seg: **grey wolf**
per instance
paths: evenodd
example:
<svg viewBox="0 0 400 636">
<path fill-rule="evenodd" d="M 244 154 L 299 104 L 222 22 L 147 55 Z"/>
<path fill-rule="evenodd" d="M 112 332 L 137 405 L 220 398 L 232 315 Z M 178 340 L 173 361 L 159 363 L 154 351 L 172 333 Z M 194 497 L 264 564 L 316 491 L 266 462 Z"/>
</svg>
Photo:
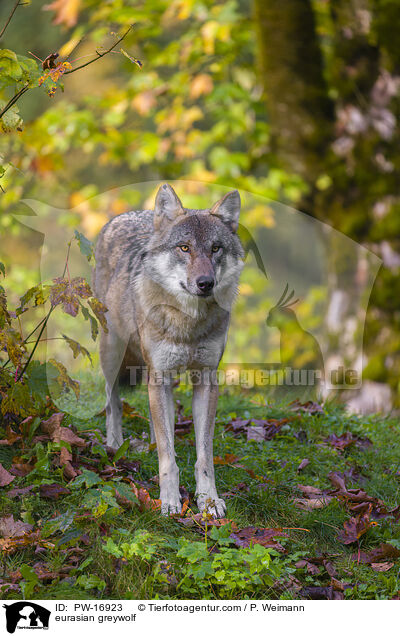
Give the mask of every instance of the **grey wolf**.
<svg viewBox="0 0 400 636">
<path fill-rule="evenodd" d="M 237 232 L 241 201 L 238 191 L 230 192 L 210 208 L 198 210 L 185 208 L 171 186 L 165 183 L 158 189 L 154 210 L 135 211 L 124 213 L 110 221 L 101 231 L 96 246 L 96 265 L 93 282 L 96 294 L 107 306 L 108 333 L 101 334 L 100 357 L 106 384 L 106 412 L 107 444 L 114 449 L 123 443 L 121 419 L 121 403 L 118 392 L 118 376 L 121 366 L 147 366 L 149 379 L 148 388 L 152 439 L 156 441 L 158 454 L 161 508 L 163 514 L 180 513 L 179 473 L 174 450 L 174 406 L 171 378 L 172 370 L 189 370 L 198 377 L 193 386 L 192 408 L 196 440 L 197 460 L 195 466 L 197 504 L 201 512 L 206 509 L 215 517 L 224 516 L 226 503 L 217 495 L 213 462 L 213 437 L 219 386 L 205 372 L 217 369 L 226 343 L 231 310 L 237 290 L 244 254 Z"/>
</svg>

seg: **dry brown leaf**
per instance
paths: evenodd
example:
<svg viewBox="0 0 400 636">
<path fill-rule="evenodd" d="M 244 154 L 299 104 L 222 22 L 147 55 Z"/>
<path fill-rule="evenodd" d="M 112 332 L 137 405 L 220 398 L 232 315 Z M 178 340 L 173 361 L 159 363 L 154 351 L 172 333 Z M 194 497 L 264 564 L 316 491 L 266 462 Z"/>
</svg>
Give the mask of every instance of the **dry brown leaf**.
<svg viewBox="0 0 400 636">
<path fill-rule="evenodd" d="M 41 422 L 41 427 L 44 432 L 50 435 L 53 442 L 59 443 L 63 440 L 72 446 L 85 447 L 86 445 L 85 440 L 77 436 L 71 429 L 61 426 L 61 422 L 64 416 L 64 413 L 56 413 L 47 420 Z"/>
<path fill-rule="evenodd" d="M 0 487 L 3 487 L 9 485 L 15 478 L 15 476 L 11 475 L 0 463 Z"/>
<path fill-rule="evenodd" d="M 289 536 L 279 528 L 261 528 L 250 526 L 234 532 L 229 536 L 234 540 L 237 547 L 245 548 L 249 547 L 253 544 L 258 544 L 275 549 L 282 552 L 285 550 L 279 542 L 275 540 L 276 535 L 285 537 Z"/>
<path fill-rule="evenodd" d="M 374 571 L 379 572 L 385 572 L 389 570 L 394 566 L 394 562 L 384 562 L 382 563 L 371 563 L 371 567 Z"/>
<path fill-rule="evenodd" d="M 295 506 L 300 509 L 307 510 L 312 510 L 322 508 L 326 506 L 331 502 L 333 498 L 325 495 L 317 496 L 313 498 L 307 499 L 301 498 L 297 498 L 293 499 Z"/>
<path fill-rule="evenodd" d="M 33 527 L 32 525 L 23 522 L 19 520 L 15 521 L 13 515 L 10 515 L 5 517 L 0 518 L 0 535 L 7 539 L 13 537 L 20 537 L 32 531 Z"/>
<path fill-rule="evenodd" d="M 299 472 L 309 465 L 310 461 L 308 458 L 306 458 L 302 460 L 297 469 L 298 473 Z"/>
</svg>

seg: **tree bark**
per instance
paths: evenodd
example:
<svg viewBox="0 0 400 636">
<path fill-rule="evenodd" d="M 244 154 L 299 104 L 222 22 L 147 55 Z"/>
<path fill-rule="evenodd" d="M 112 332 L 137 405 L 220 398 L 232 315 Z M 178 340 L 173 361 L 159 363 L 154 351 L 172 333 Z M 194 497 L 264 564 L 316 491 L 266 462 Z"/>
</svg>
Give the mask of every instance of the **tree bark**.
<svg viewBox="0 0 400 636">
<path fill-rule="evenodd" d="M 254 0 L 255 23 L 257 32 L 259 65 L 264 94 L 267 105 L 274 148 L 283 167 L 302 175 L 308 181 L 312 181 L 321 172 L 321 156 L 325 152 L 327 141 L 331 139 L 334 116 L 333 104 L 329 98 L 323 72 L 323 62 L 315 26 L 314 16 L 310 0 Z"/>
</svg>

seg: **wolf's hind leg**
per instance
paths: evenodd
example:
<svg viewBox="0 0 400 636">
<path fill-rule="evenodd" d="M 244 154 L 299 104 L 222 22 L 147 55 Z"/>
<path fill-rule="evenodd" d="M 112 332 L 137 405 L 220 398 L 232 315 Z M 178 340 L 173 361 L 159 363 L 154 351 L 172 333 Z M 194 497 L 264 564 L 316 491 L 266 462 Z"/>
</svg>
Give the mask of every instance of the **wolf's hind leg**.
<svg viewBox="0 0 400 636">
<path fill-rule="evenodd" d="M 154 425 L 150 408 L 150 402 L 149 405 L 149 421 L 150 439 L 150 443 L 152 444 L 156 443 L 156 439 L 155 434 Z"/>
<path fill-rule="evenodd" d="M 123 444 L 122 421 L 122 403 L 119 396 L 118 375 L 126 346 L 117 335 L 110 330 L 108 334 L 103 333 L 101 337 L 100 348 L 100 358 L 106 385 L 106 419 L 107 445 L 114 449 L 118 449 Z"/>
</svg>

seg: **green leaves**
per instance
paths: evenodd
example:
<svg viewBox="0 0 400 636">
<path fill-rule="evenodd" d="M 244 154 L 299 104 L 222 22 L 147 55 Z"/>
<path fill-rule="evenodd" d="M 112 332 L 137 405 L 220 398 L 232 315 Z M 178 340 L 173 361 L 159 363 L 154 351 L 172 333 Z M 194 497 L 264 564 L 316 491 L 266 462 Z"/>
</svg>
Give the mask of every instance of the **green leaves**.
<svg viewBox="0 0 400 636">
<path fill-rule="evenodd" d="M 157 550 L 157 545 L 160 541 L 159 539 L 145 530 L 138 530 L 134 535 L 129 542 L 125 541 L 119 544 L 115 543 L 113 539 L 109 537 L 106 543 L 103 547 L 103 550 L 108 553 L 117 558 L 123 558 L 127 560 L 131 560 L 135 557 L 138 557 L 148 561 L 152 560 Z"/>
<path fill-rule="evenodd" d="M 76 230 L 74 234 L 79 246 L 81 252 L 87 259 L 90 262 L 93 257 L 94 260 L 94 250 L 93 243 L 88 239 L 81 233 Z"/>
<path fill-rule="evenodd" d="M 2 131 L 8 133 L 20 128 L 22 124 L 22 119 L 19 114 L 19 110 L 18 106 L 14 104 L 5 112 L 0 120 L 0 127 Z M 8 102 L 0 99 L 0 112 L 6 107 Z"/>
<path fill-rule="evenodd" d="M 96 575 L 82 575 L 77 578 L 76 583 L 77 586 L 83 588 L 81 589 L 88 590 L 97 589 L 101 591 L 105 589 L 106 585 L 105 581 Z"/>
<path fill-rule="evenodd" d="M 205 543 L 189 541 L 185 538 L 180 538 L 177 556 L 180 560 L 180 567 L 183 577 L 178 586 L 185 593 L 204 593 L 210 586 L 219 586 L 224 592 L 253 591 L 256 586 L 272 584 L 280 575 L 280 566 L 271 560 L 271 551 L 263 546 L 257 545 L 240 549 L 226 547 L 230 526 L 212 529 L 210 537 L 218 541 L 219 548 L 217 552 L 209 551 Z"/>
<path fill-rule="evenodd" d="M 9 49 L 0 49 L 0 85 L 6 86 L 15 82 L 22 78 L 22 69 L 15 52 Z"/>
<path fill-rule="evenodd" d="M 115 454 L 113 458 L 113 462 L 115 463 L 116 462 L 126 454 L 129 448 L 130 442 L 128 438 L 120 447 L 119 447 Z"/>
</svg>

